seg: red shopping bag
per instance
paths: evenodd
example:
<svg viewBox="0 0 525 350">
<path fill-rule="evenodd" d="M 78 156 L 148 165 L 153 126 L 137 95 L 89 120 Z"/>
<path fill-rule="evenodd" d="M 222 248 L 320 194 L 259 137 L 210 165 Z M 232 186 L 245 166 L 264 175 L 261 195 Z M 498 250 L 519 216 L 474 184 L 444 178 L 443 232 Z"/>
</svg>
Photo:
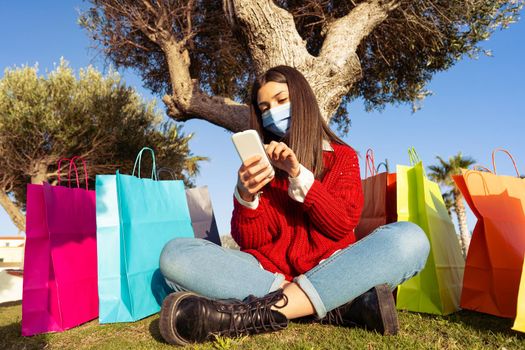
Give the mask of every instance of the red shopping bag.
<svg viewBox="0 0 525 350">
<path fill-rule="evenodd" d="M 359 224 L 356 228 L 355 233 L 357 240 L 361 239 L 369 234 L 377 228 L 383 225 L 397 221 L 396 188 L 396 173 L 391 174 L 387 171 L 379 174 L 375 164 L 374 155 L 372 150 L 368 148 L 366 156 L 365 179 L 362 180 L 362 184 L 364 197 L 364 205 Z M 368 177 L 368 171 L 370 171 L 370 177 Z"/>
<path fill-rule="evenodd" d="M 41 185 L 29 184 L 27 188 L 26 243 L 25 249 L 22 311 L 22 335 L 27 336 L 41 333 L 63 331 L 98 317 L 96 237 L 95 192 L 88 190 L 88 181 L 86 164 L 79 156 L 70 160 L 69 187 L 60 186 L 60 163 L 66 159 L 59 160 L 58 168 L 59 186 L 52 186 L 47 183 Z M 82 160 L 85 175 L 86 189 L 80 188 L 78 182 L 78 173 L 75 163 L 77 159 Z M 75 171 L 78 188 L 71 188 L 71 169 Z"/>
</svg>

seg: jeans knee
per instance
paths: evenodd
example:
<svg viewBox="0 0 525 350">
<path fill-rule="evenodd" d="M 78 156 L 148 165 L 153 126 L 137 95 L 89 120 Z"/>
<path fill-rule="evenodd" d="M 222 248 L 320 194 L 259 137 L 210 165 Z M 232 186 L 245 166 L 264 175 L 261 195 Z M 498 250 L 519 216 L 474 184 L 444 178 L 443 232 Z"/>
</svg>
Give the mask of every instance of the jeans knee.
<svg viewBox="0 0 525 350">
<path fill-rule="evenodd" d="M 406 261 L 410 261 L 422 268 L 425 264 L 429 254 L 430 248 L 430 244 L 424 231 L 417 225 L 411 222 L 398 222 L 391 224 L 396 233 L 391 235 L 392 246 L 397 252 L 402 260 Z"/>
<path fill-rule="evenodd" d="M 189 273 L 188 269 L 193 265 L 190 261 L 192 248 L 194 248 L 202 245 L 199 239 L 191 238 L 175 238 L 166 243 L 160 255 L 159 264 L 160 270 L 163 276 L 169 280 L 175 282 L 187 273 Z"/>
</svg>

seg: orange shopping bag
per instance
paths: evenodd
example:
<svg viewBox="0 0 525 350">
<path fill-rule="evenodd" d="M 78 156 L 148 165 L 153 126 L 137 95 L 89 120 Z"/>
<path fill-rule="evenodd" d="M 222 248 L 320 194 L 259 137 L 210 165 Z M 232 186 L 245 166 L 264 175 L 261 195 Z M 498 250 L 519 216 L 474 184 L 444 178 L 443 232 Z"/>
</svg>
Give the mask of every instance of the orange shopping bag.
<svg viewBox="0 0 525 350">
<path fill-rule="evenodd" d="M 494 173 L 484 171 L 462 170 L 462 174 L 454 176 L 454 180 L 478 220 L 475 227 L 467 256 L 460 304 L 462 308 L 478 311 L 498 316 L 512 318 L 516 316 L 517 299 L 525 247 L 525 179 L 520 179 L 516 164 L 510 153 L 504 150 L 496 149 L 492 155 Z M 504 151 L 512 160 L 518 177 L 496 175 L 495 155 L 496 151 Z"/>
<path fill-rule="evenodd" d="M 396 188 L 396 173 L 389 174 L 388 171 L 378 174 L 378 170 L 375 166 L 374 155 L 372 150 L 368 148 L 366 156 L 365 179 L 362 180 L 362 184 L 364 197 L 364 205 L 360 221 L 355 231 L 356 238 L 359 240 L 371 233 L 375 229 L 383 225 L 397 221 Z M 370 177 L 368 177 L 368 171 L 370 171 Z"/>
</svg>

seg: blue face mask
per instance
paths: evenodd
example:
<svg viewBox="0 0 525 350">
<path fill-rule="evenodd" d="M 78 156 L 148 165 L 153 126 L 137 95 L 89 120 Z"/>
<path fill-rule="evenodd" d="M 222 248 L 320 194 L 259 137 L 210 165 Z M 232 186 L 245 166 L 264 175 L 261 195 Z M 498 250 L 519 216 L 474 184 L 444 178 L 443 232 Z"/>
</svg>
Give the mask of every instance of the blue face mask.
<svg viewBox="0 0 525 350">
<path fill-rule="evenodd" d="M 262 119 L 263 127 L 269 131 L 282 138 L 287 132 L 289 130 L 291 117 L 291 106 L 289 102 L 267 110 L 262 113 Z"/>
</svg>

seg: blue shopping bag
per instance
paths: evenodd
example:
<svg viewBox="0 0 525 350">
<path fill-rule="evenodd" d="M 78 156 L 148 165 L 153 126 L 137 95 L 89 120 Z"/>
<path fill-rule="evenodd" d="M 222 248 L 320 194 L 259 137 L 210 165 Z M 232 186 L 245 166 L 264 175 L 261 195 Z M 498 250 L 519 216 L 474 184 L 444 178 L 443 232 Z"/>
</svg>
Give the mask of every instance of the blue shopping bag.
<svg viewBox="0 0 525 350">
<path fill-rule="evenodd" d="M 159 311 L 163 298 L 169 291 L 159 270 L 159 258 L 162 249 L 167 242 L 176 237 L 194 237 L 183 181 L 178 180 L 170 181 L 157 181 L 154 151 L 146 146 L 138 154 L 132 176 L 121 174 L 117 171 L 116 175 L 96 175 L 96 208 L 97 230 L 99 306 L 99 323 L 123 322 L 136 321 Z M 151 178 L 140 178 L 140 167 L 143 151 L 151 151 L 153 162 Z M 134 176 L 137 169 L 138 177 Z"/>
</svg>

